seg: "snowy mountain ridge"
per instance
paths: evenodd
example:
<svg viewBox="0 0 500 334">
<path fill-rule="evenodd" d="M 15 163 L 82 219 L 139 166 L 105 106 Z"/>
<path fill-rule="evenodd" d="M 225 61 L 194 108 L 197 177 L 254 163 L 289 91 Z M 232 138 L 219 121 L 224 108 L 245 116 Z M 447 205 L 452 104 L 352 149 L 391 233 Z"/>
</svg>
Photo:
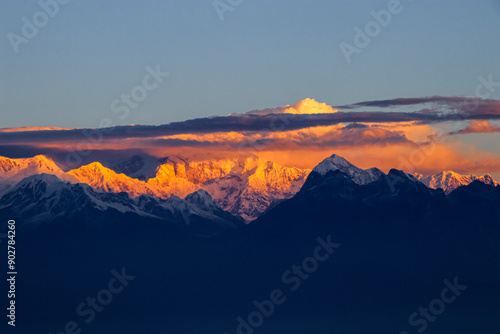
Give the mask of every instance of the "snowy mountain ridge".
<svg viewBox="0 0 500 334">
<path fill-rule="evenodd" d="M 34 175 L 47 174 L 54 175 L 59 179 L 72 184 L 83 183 L 88 185 L 93 189 L 110 193 L 127 193 L 133 200 L 145 195 L 164 201 L 175 198 L 192 203 L 209 211 L 217 206 L 236 216 L 240 216 L 247 222 L 254 220 L 275 203 L 293 197 L 307 182 L 307 188 L 311 188 L 328 174 L 336 171 L 344 173 L 357 184 L 364 185 L 375 181 L 385 174 L 377 168 L 363 169 L 359 168 L 340 156 L 334 154 L 321 162 L 312 170 L 281 166 L 273 162 L 263 160 L 255 156 L 232 158 L 192 159 L 175 156 L 170 156 L 157 160 L 157 168 L 142 179 L 132 177 L 126 174 L 139 172 L 144 163 L 140 155 L 118 163 L 119 169 L 128 173 L 119 173 L 96 162 L 65 172 L 52 160 L 42 155 L 24 159 L 11 159 L 0 156 L 0 198 L 9 192 L 24 178 Z M 417 180 L 432 188 L 443 188 L 447 195 L 460 186 L 467 185 L 476 180 L 491 185 L 499 185 L 491 176 L 461 175 L 450 170 L 435 175 L 425 176 L 418 174 L 411 175 Z M 122 210 L 141 211 L 128 207 Z M 148 170 L 152 167 L 149 161 Z M 103 203 L 98 204 L 103 207 Z"/>
<path fill-rule="evenodd" d="M 25 178 L 0 199 L 0 213 L 5 214 L 10 217 L 21 217 L 22 224 L 29 224 L 33 227 L 43 222 L 50 222 L 60 217 L 74 219 L 78 219 L 83 215 L 93 217 L 89 222 L 100 221 L 105 217 L 114 216 L 119 218 L 121 214 L 130 214 L 149 219 L 179 223 L 189 226 L 194 222 L 201 219 L 207 222 L 211 230 L 234 228 L 242 223 L 235 217 L 220 208 L 213 200 L 207 192 L 200 190 L 182 199 L 176 196 L 172 196 L 166 200 L 145 195 L 131 198 L 125 193 L 116 193 L 97 190 L 86 184 L 81 183 L 73 184 L 62 180 L 54 175 L 46 174 L 37 174 Z"/>
<path fill-rule="evenodd" d="M 39 156 L 28 159 L 18 159 L 0 158 L 0 196 L 4 194 L 24 177 L 43 173 L 52 174 L 63 180 L 73 183 L 84 183 L 98 190 L 115 193 L 126 192 L 130 197 L 135 198 L 145 194 L 151 196 L 163 199 L 167 199 L 173 196 L 183 198 L 199 190 L 205 190 L 215 201 L 223 209 L 250 221 L 256 218 L 269 207 L 272 202 L 292 197 L 301 187 L 310 170 L 286 167 L 252 156 L 248 157 L 210 160 L 189 160 L 173 156 L 157 160 L 159 164 L 154 173 L 144 180 L 137 179 L 103 166 L 100 162 L 94 162 L 69 171 L 65 173 L 51 160 L 43 156 Z M 138 167 L 142 165 L 141 158 L 136 156 L 131 159 L 132 166 Z M 122 162 L 119 168 L 130 171 L 137 172 L 130 165 Z"/>
<path fill-rule="evenodd" d="M 458 173 L 448 170 L 434 175 L 430 175 L 426 176 L 418 173 L 414 173 L 413 176 L 421 182 L 427 186 L 434 189 L 440 188 L 444 190 L 446 195 L 459 187 L 467 185 L 477 180 L 483 183 L 495 186 L 500 185 L 500 183 L 496 181 L 488 174 L 482 176 L 472 175 L 462 175 Z"/>
</svg>

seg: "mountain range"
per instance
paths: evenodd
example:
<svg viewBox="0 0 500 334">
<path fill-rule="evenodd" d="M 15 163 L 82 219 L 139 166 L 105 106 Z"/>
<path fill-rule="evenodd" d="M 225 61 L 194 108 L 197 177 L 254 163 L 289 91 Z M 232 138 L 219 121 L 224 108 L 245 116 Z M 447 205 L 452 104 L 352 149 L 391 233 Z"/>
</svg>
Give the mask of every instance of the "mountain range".
<svg viewBox="0 0 500 334">
<path fill-rule="evenodd" d="M 180 225 L 194 229 L 194 233 L 207 234 L 216 233 L 242 225 L 243 221 L 220 208 L 205 190 L 198 190 L 188 195 L 183 199 L 174 195 L 165 200 L 147 195 L 143 195 L 133 198 L 129 197 L 127 193 L 104 192 L 97 190 L 86 184 L 65 182 L 54 175 L 46 174 L 37 174 L 25 178 L 0 199 L 0 216 L 22 221 L 32 229 L 42 224 L 71 220 L 75 224 L 95 225 L 98 229 L 101 222 L 120 224 L 124 221 L 161 221 Z"/>
<path fill-rule="evenodd" d="M 194 161 L 179 157 L 168 157 L 158 160 L 157 166 L 144 174 L 144 163 L 142 157 L 134 156 L 130 160 L 111 165 L 116 171 L 96 162 L 71 170 L 65 173 L 51 160 L 43 156 L 37 156 L 32 158 L 22 159 L 0 158 L 0 190 L 4 193 L 24 177 L 42 173 L 53 174 L 65 181 L 88 184 L 95 189 L 113 193 L 125 192 L 132 197 L 137 197 L 143 194 L 165 199 L 173 195 L 183 198 L 200 189 L 206 190 L 223 209 L 250 221 L 256 218 L 274 202 L 292 197 L 301 187 L 311 170 L 286 167 L 253 156 L 240 158 Z M 129 176 L 140 174 L 140 179 Z"/>
<path fill-rule="evenodd" d="M 206 160 L 196 160 L 175 156 L 171 156 L 159 159 L 154 164 L 146 163 L 141 156 L 136 155 L 127 160 L 111 163 L 108 168 L 99 162 L 94 162 L 66 172 L 61 169 L 54 161 L 42 155 L 23 159 L 11 159 L 0 156 L 0 196 L 9 192 L 24 178 L 40 174 L 51 174 L 63 181 L 73 184 L 85 184 L 96 190 L 111 193 L 125 193 L 133 199 L 146 195 L 159 200 L 167 200 L 173 197 L 182 198 L 202 190 L 222 209 L 247 222 L 253 221 L 264 212 L 281 201 L 291 198 L 301 189 L 309 189 L 324 178 L 329 171 L 339 171 L 349 176 L 352 181 L 360 185 L 366 185 L 386 175 L 376 167 L 364 170 L 355 166 L 345 159 L 335 154 L 324 160 L 312 170 L 281 166 L 275 163 L 252 156 L 236 158 L 222 158 Z M 476 180 L 494 186 L 500 184 L 489 176 L 463 175 L 450 171 L 445 171 L 436 175 L 426 176 L 416 173 L 411 176 L 430 188 L 444 190 L 447 195 L 459 187 L 467 185 Z"/>
<path fill-rule="evenodd" d="M 449 194 L 460 186 L 464 186 L 469 184 L 476 180 L 481 182 L 487 184 L 495 186 L 499 185 L 500 183 L 494 180 L 491 176 L 487 174 L 483 176 L 469 175 L 462 175 L 452 171 L 444 171 L 434 175 L 425 176 L 418 173 L 414 173 L 413 176 L 426 185 L 431 188 L 436 189 L 440 188 L 444 190 L 446 194 Z"/>
</svg>

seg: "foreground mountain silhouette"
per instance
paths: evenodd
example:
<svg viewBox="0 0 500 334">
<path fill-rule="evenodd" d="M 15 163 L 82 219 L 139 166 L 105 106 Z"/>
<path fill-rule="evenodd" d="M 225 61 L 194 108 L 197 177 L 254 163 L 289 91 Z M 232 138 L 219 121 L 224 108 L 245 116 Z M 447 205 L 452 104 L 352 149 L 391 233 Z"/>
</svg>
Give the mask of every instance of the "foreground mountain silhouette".
<svg viewBox="0 0 500 334">
<path fill-rule="evenodd" d="M 354 169 L 339 157 L 334 156 L 310 174 L 301 190 L 294 196 L 277 204 L 252 223 L 231 229 L 219 230 L 219 235 L 190 233 L 180 224 L 159 220 L 164 202 L 145 195 L 132 200 L 124 193 L 115 194 L 97 191 L 86 185 L 66 183 L 50 175 L 32 176 L 24 180 L 0 200 L 2 217 L 15 218 L 19 233 L 17 243 L 20 271 L 17 300 L 27 320 L 19 323 L 20 333 L 59 332 L 71 318 L 87 333 L 138 333 L 147 328 L 148 333 L 295 333 L 298 328 L 308 333 L 414 333 L 424 329 L 429 333 L 493 333 L 499 331 L 500 268 L 497 263 L 500 253 L 500 188 L 477 181 L 458 188 L 447 196 L 442 189 L 432 189 L 402 171 L 394 170 L 369 182 L 368 177 L 378 174 L 376 170 Z M 74 310 L 88 296 L 94 296 L 103 289 L 113 269 L 125 268 L 127 273 L 135 277 L 129 286 L 87 324 Z M 256 322 L 249 317 L 278 288 L 286 299 L 256 327 L 247 327 Z M 428 305 L 441 296 L 446 280 L 466 289 L 457 290 L 452 303 L 444 303 L 442 312 Z M 215 205 L 203 191 L 183 200 L 205 212 L 211 212 Z M 327 259 L 314 265 L 313 258 L 319 240 L 339 245 Z M 48 224 L 37 224 L 29 218 L 46 214 L 59 217 Z M 208 218 L 200 214 L 196 226 L 213 226 Z M 428 309 L 429 319 L 419 312 L 420 307 Z M 49 295 L 51 308 L 46 307 Z"/>
</svg>

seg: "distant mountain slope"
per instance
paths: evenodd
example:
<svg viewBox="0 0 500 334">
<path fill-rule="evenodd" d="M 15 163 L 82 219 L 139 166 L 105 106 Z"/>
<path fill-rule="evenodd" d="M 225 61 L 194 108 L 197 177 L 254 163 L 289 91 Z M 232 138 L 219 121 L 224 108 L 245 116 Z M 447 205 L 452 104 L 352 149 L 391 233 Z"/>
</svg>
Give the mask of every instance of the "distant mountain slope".
<svg viewBox="0 0 500 334">
<path fill-rule="evenodd" d="M 143 181 L 132 178 L 124 174 L 118 174 L 112 170 L 103 166 L 100 162 L 95 162 L 67 172 L 67 174 L 76 178 L 81 183 L 85 183 L 96 189 L 108 192 L 116 192 L 114 193 L 124 192 L 128 193 L 130 196 L 135 197 L 145 194 L 154 196 L 158 195 L 156 189 L 152 189 Z"/>
<path fill-rule="evenodd" d="M 97 162 L 82 166 L 65 173 L 51 160 L 43 156 L 38 156 L 28 159 L 12 159 L 0 157 L 0 196 L 24 177 L 44 173 L 55 175 L 61 179 L 74 183 L 85 183 L 96 189 L 109 192 L 127 192 L 132 198 L 144 194 L 166 199 L 172 196 L 184 197 L 200 189 L 206 190 L 222 208 L 249 221 L 256 218 L 270 206 L 273 202 L 289 198 L 299 190 L 311 170 L 288 167 L 284 167 L 272 162 L 262 160 L 254 156 L 237 158 L 204 160 L 188 159 L 176 156 L 170 156 L 158 160 L 156 168 L 151 161 L 145 162 L 143 158 L 137 155 L 128 159 L 109 164 L 114 169 L 108 168 Z M 129 176 L 134 175 L 140 178 Z"/>
<path fill-rule="evenodd" d="M 266 161 L 256 158 L 246 158 L 248 159 L 234 161 L 232 168 L 227 174 L 221 177 L 205 181 L 202 187 L 212 194 L 215 200 L 224 208 L 230 212 L 241 216 L 248 221 L 255 219 L 263 212 L 274 202 L 292 197 L 301 187 L 310 171 L 291 167 L 284 167 L 272 162 Z"/>
<path fill-rule="evenodd" d="M 98 225 L 112 222 L 131 221 L 135 219 L 141 221 L 162 221 L 179 224 L 194 228 L 197 233 L 216 233 L 242 225 L 242 221 L 223 210 L 217 205 L 206 191 L 200 190 L 182 199 L 176 196 L 172 196 L 166 200 L 145 195 L 132 199 L 125 193 L 102 192 L 82 183 L 74 184 L 62 181 L 54 175 L 46 174 L 39 174 L 25 178 L 3 196 L 0 200 L 0 216 L 18 220 L 32 227 L 58 219 L 62 219 Z"/>
<path fill-rule="evenodd" d="M 124 174 L 118 174 L 98 163 L 80 167 L 67 173 L 97 189 L 116 192 L 125 191 L 134 197 L 143 194 L 148 194 L 158 197 L 167 198 L 173 195 L 183 198 L 197 190 L 204 189 L 209 192 L 216 202 L 224 209 L 249 221 L 256 218 L 269 207 L 272 202 L 292 197 L 300 189 L 309 171 L 303 169 L 284 167 L 277 164 L 254 157 L 206 160 L 197 161 L 175 156 L 159 159 L 159 165 L 154 173 L 145 182 L 129 177 Z M 134 161 L 139 164 L 137 157 Z"/>
<path fill-rule="evenodd" d="M 154 173 L 144 182 L 108 171 L 93 174 L 94 165 L 81 172 L 82 167 L 69 173 L 78 177 L 81 182 L 85 182 L 98 189 L 109 191 L 126 191 L 132 196 L 145 193 L 163 198 L 167 198 L 173 195 L 183 198 L 197 190 L 204 189 L 209 192 L 216 202 L 224 209 L 249 221 L 256 218 L 270 206 L 273 202 L 289 198 L 297 192 L 304 182 L 310 170 L 296 168 L 284 167 L 272 162 L 262 160 L 255 156 L 238 158 L 203 160 L 195 160 L 174 156 L 170 156 L 159 160 L 159 165 Z M 101 166 L 97 166 L 99 171 L 106 170 Z M 105 173 L 108 177 L 99 177 Z"/>
</svg>

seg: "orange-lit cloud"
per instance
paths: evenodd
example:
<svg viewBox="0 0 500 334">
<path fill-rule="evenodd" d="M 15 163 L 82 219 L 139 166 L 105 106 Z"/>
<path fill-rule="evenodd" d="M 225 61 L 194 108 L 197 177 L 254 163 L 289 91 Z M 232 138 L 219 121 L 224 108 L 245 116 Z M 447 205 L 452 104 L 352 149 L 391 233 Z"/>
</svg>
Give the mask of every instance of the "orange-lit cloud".
<svg viewBox="0 0 500 334">
<path fill-rule="evenodd" d="M 470 125 L 463 129 L 450 133 L 450 135 L 464 134 L 481 133 L 493 133 L 500 132 L 500 126 L 496 125 L 491 125 L 489 121 L 470 120 Z"/>
<path fill-rule="evenodd" d="M 402 143 L 409 142 L 404 133 L 398 130 L 391 130 L 378 126 L 374 126 L 359 124 L 354 127 L 346 126 L 342 125 L 307 128 L 303 129 L 277 132 L 233 132 L 205 134 L 200 135 L 192 134 L 187 134 L 161 137 L 161 139 L 152 139 L 151 143 L 158 145 L 170 146 L 203 146 L 210 147 L 227 145 L 228 147 L 249 149 L 247 147 L 252 147 L 257 151 L 273 148 L 280 149 L 291 149 L 301 147 L 314 146 L 318 148 L 339 146 L 384 145 L 397 142 Z"/>
<path fill-rule="evenodd" d="M 73 128 L 69 128 L 49 127 L 14 127 L 12 128 L 2 128 L 0 129 L 0 133 L 6 133 L 19 132 L 38 131 L 43 131 L 50 130 L 54 131 L 63 130 L 73 130 Z"/>
<path fill-rule="evenodd" d="M 325 103 L 320 103 L 312 99 L 308 98 L 298 102 L 292 106 L 286 106 L 283 112 L 293 114 L 313 114 L 334 113 L 339 111 L 335 109 Z"/>
<path fill-rule="evenodd" d="M 306 98 L 306 99 L 299 101 L 293 105 L 289 105 L 282 107 L 272 108 L 268 108 L 263 110 L 251 111 L 246 114 L 260 115 L 279 114 L 329 114 L 338 112 L 338 109 L 334 109 L 332 106 L 322 103 L 310 98 Z"/>
</svg>

